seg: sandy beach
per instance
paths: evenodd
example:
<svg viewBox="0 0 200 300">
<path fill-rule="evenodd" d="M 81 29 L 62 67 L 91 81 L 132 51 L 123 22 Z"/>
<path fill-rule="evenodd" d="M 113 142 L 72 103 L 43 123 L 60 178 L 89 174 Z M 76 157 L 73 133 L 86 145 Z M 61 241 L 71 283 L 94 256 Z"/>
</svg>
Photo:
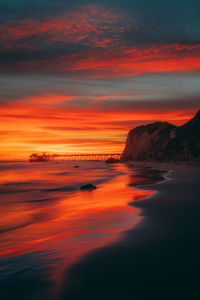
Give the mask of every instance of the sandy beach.
<svg viewBox="0 0 200 300">
<path fill-rule="evenodd" d="M 199 294 L 200 260 L 199 256 L 200 250 L 200 235 L 199 237 L 200 223 L 199 215 L 200 207 L 200 168 L 188 165 L 165 165 L 161 164 L 162 168 L 170 170 L 167 180 L 157 184 L 151 185 L 140 186 L 139 189 L 152 189 L 158 191 L 149 199 L 137 201 L 129 204 L 141 209 L 141 213 L 144 218 L 133 230 L 129 230 L 125 233 L 119 242 L 98 250 L 87 256 L 71 268 L 68 272 L 68 279 L 58 299 L 68 299 L 72 300 L 77 299 L 197 299 Z M 153 164 L 147 164 L 149 167 Z"/>
</svg>

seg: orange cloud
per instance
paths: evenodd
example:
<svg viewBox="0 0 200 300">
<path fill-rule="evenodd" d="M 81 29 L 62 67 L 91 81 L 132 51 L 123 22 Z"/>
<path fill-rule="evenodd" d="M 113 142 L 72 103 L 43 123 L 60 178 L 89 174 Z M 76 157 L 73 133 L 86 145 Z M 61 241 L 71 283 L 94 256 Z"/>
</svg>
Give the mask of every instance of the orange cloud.
<svg viewBox="0 0 200 300">
<path fill-rule="evenodd" d="M 159 73 L 184 71 L 191 71 L 200 70 L 200 61 L 199 57 L 200 53 L 200 45 L 191 46 L 172 44 L 170 45 L 163 45 L 149 46 L 145 48 L 137 47 L 123 47 L 118 50 L 109 47 L 102 51 L 95 49 L 88 51 L 80 50 L 80 53 L 71 54 L 45 59 L 38 58 L 37 60 L 32 61 L 28 60 L 14 63 L 8 68 L 16 69 L 21 71 L 54 73 L 59 74 L 69 74 L 81 77 L 82 75 L 95 78 L 118 77 L 125 77 L 153 73 Z"/>
<path fill-rule="evenodd" d="M 190 46 L 173 44 L 171 45 L 162 45 L 152 46 L 145 48 L 135 48 L 123 49 L 118 52 L 112 51 L 106 55 L 95 55 L 95 54 L 78 59 L 74 61 L 73 65 L 69 65 L 66 61 L 67 57 L 63 56 L 57 61 L 58 69 L 65 71 L 69 70 L 78 72 L 83 71 L 87 71 L 90 75 L 90 73 L 97 77 L 106 77 L 133 76 L 142 74 L 162 72 L 187 71 L 196 70 L 200 69 L 200 62 L 199 58 L 200 52 L 200 45 Z"/>
</svg>

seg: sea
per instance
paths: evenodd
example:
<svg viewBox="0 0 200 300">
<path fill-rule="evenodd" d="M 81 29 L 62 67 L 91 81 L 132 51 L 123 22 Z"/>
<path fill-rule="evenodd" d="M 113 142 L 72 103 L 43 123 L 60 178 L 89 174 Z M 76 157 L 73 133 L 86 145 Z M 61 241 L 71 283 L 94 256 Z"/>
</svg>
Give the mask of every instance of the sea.
<svg viewBox="0 0 200 300">
<path fill-rule="evenodd" d="M 138 185 L 146 180 L 151 171 L 131 165 L 121 164 L 107 164 L 103 161 L 63 161 L 45 162 L 5 161 L 0 163 L 0 289 L 1 299 L 22 300 L 40 299 L 44 300 L 59 299 L 59 295 L 63 288 L 67 289 L 69 271 L 79 260 L 97 250 L 120 240 L 124 232 L 138 225 L 143 218 L 140 209 L 131 204 L 135 202 L 152 196 L 156 191 L 138 188 Z M 95 185 L 98 189 L 91 191 L 81 191 L 79 187 L 89 183 Z"/>
</svg>

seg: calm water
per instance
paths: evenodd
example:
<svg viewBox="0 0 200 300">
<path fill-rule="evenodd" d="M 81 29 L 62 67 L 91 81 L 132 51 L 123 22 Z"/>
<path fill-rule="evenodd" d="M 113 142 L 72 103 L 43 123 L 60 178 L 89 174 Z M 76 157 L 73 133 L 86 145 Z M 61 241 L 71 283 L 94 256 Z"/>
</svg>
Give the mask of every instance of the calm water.
<svg viewBox="0 0 200 300">
<path fill-rule="evenodd" d="M 129 205 L 130 202 L 148 197 L 154 193 L 153 191 L 135 189 L 134 185 L 144 181 L 151 174 L 151 170 L 140 170 L 121 165 L 107 165 L 103 162 L 83 161 L 79 163 L 80 167 L 76 170 L 73 166 L 77 163 L 71 161 L 66 162 L 54 163 L 5 162 L 0 164 L 0 250 L 0 279 L 2 299 L 56 299 L 62 286 L 67 283 L 67 271 L 73 264 L 92 251 L 96 249 L 117 241 L 125 230 L 136 225 L 141 220 L 139 209 Z M 87 192 L 79 191 L 80 184 L 91 183 L 98 185 L 98 190 Z"/>
</svg>

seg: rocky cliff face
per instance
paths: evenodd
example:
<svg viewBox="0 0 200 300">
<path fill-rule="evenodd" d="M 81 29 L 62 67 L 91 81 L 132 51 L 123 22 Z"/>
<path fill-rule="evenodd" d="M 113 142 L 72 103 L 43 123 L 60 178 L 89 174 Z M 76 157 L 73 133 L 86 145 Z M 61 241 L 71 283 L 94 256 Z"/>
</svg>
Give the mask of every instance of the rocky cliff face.
<svg viewBox="0 0 200 300">
<path fill-rule="evenodd" d="M 153 160 L 166 161 L 183 161 L 193 159 L 200 158 L 200 110 L 194 118 L 182 126 L 178 127 L 175 126 L 166 122 L 158 122 L 150 124 L 137 127 L 129 132 L 126 142 L 126 145 L 121 157 L 121 161 L 128 161 L 132 160 L 141 161 Z"/>
</svg>

